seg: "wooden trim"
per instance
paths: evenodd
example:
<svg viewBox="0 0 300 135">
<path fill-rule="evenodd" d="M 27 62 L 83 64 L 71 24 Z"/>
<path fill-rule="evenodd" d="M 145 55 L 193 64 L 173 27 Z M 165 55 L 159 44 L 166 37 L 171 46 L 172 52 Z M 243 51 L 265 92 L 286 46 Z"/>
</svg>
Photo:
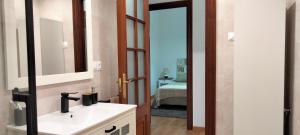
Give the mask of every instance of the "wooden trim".
<svg viewBox="0 0 300 135">
<path fill-rule="evenodd" d="M 152 4 L 149 6 L 150 10 L 150 11 L 168 9 L 183 7 L 186 7 L 187 9 L 187 67 L 188 71 L 187 76 L 187 128 L 188 130 L 192 130 L 193 128 L 193 27 L 192 29 L 193 25 L 192 1 L 178 1 L 174 2 L 170 2 L 164 3 Z"/>
<path fill-rule="evenodd" d="M 73 22 L 74 40 L 74 49 L 75 67 L 75 72 L 83 72 L 87 71 L 87 59 L 86 50 L 85 25 L 85 18 L 84 5 L 83 0 L 72 0 L 73 12 Z"/>
<path fill-rule="evenodd" d="M 151 126 L 151 117 L 150 100 L 151 102 L 150 97 L 151 93 L 150 86 L 150 23 L 149 0 L 144 0 L 144 11 L 148 11 L 146 12 L 144 12 L 144 18 L 145 22 L 149 22 L 144 25 L 144 48 L 147 49 L 147 53 L 145 55 L 145 72 L 146 77 L 147 77 L 145 82 L 146 86 L 146 90 L 147 89 L 145 93 L 145 97 L 148 102 L 147 101 L 146 108 L 147 114 L 149 114 L 149 115 L 146 119 L 147 123 L 146 124 L 146 132 L 148 134 L 150 134 Z"/>
<path fill-rule="evenodd" d="M 137 48 L 127 48 L 127 51 L 131 51 L 140 52 L 145 52 L 146 50 L 145 49 Z"/>
<path fill-rule="evenodd" d="M 134 66 L 135 78 L 138 78 L 139 76 L 139 71 L 138 64 L 139 66 L 138 56 L 138 52 L 134 51 Z M 138 48 L 138 24 L 137 19 L 135 19 L 134 24 L 134 48 Z M 138 106 L 139 104 L 139 83 L 137 80 L 134 85 L 135 85 L 135 102 Z M 134 16 L 137 17 L 137 0 L 134 0 Z"/>
<path fill-rule="evenodd" d="M 117 24 L 118 34 L 118 64 L 119 78 L 121 78 L 123 74 L 127 72 L 127 58 L 125 57 L 127 53 L 126 49 L 127 47 L 127 39 L 126 34 L 127 36 L 126 29 L 126 17 L 123 17 L 126 10 L 126 4 L 125 0 L 118 0 L 117 3 L 117 18 L 118 26 Z M 119 90 L 119 99 L 120 103 L 126 104 L 127 103 L 127 99 L 125 98 L 123 98 L 122 90 Z M 127 94 L 128 96 L 128 93 Z"/>
<path fill-rule="evenodd" d="M 126 15 L 126 18 L 132 20 L 132 21 L 136 21 L 140 23 L 145 24 L 145 21 L 142 20 L 132 16 L 128 15 Z"/>
<path fill-rule="evenodd" d="M 189 6 L 192 2 L 193 1 L 185 0 L 187 1 L 182 1 L 168 2 L 162 3 L 152 4 L 149 6 L 149 10 L 151 11 L 158 10 L 169 9 L 183 7 L 187 7 L 188 4 Z"/>
<path fill-rule="evenodd" d="M 205 123 L 206 129 L 205 134 L 208 135 L 215 135 L 216 121 L 216 33 L 216 27 L 217 23 L 216 18 L 216 0 L 206 0 L 206 6 L 205 29 L 205 33 L 206 37 L 205 44 L 205 111 L 205 118 L 206 122 Z"/>
<path fill-rule="evenodd" d="M 135 78 L 130 78 L 127 80 L 132 81 L 136 81 L 148 79 L 145 77 L 133 77 Z"/>
<path fill-rule="evenodd" d="M 187 88 L 188 88 L 187 95 L 188 100 L 187 101 L 188 104 L 187 109 L 187 128 L 190 130 L 194 129 L 193 128 L 193 15 L 192 0 L 191 1 L 187 3 L 187 45 L 188 43 L 187 52 L 187 69 L 188 67 L 187 80 L 188 81 Z"/>
</svg>

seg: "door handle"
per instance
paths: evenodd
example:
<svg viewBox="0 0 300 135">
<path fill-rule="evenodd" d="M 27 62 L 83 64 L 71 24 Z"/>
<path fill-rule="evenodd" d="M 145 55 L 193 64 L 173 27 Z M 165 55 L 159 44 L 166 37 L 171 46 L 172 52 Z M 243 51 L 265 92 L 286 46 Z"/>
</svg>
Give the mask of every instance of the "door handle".
<svg viewBox="0 0 300 135">
<path fill-rule="evenodd" d="M 123 98 L 126 99 L 127 97 L 127 84 L 133 82 L 131 80 L 127 80 L 127 75 L 124 73 L 123 72 L 122 78 L 122 82 L 123 88 L 122 86 L 123 92 Z"/>
<path fill-rule="evenodd" d="M 115 129 L 116 131 L 116 126 L 113 126 L 111 129 L 107 130 L 105 130 L 105 133 L 110 133 L 114 131 Z"/>
<path fill-rule="evenodd" d="M 127 97 L 127 85 L 128 81 L 127 83 L 127 78 L 125 73 L 123 73 L 122 78 L 123 92 L 123 98 L 126 99 Z"/>
<path fill-rule="evenodd" d="M 124 74 L 122 74 L 122 78 L 119 78 L 117 82 L 119 87 L 119 93 L 122 94 L 124 99 L 128 98 L 127 97 L 127 84 L 132 83 L 130 82 L 134 82 L 131 80 L 127 80 L 127 76 L 124 72 Z"/>
<path fill-rule="evenodd" d="M 116 80 L 116 82 L 118 85 L 119 89 L 121 89 L 122 85 L 122 79 L 120 77 L 117 82 Z"/>
</svg>

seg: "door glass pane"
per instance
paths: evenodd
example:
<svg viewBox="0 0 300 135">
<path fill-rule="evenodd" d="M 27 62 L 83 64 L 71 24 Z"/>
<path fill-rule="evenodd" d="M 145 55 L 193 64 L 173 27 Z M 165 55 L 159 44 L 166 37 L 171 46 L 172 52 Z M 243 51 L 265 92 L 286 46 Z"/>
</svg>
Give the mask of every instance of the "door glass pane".
<svg viewBox="0 0 300 135">
<path fill-rule="evenodd" d="M 144 24 L 140 23 L 138 23 L 138 48 L 144 48 Z"/>
<path fill-rule="evenodd" d="M 132 16 L 134 16 L 134 0 L 126 0 L 126 14 Z"/>
<path fill-rule="evenodd" d="M 134 68 L 135 70 L 134 65 L 135 64 L 134 57 L 134 52 L 132 51 L 128 51 L 127 54 L 127 73 L 128 71 L 127 75 L 128 73 L 128 78 L 134 78 L 135 76 Z"/>
<path fill-rule="evenodd" d="M 137 5 L 138 7 L 137 8 L 138 12 L 137 10 L 138 18 L 139 19 L 143 20 L 144 18 L 144 0 L 137 0 Z"/>
<path fill-rule="evenodd" d="M 135 82 L 132 82 L 128 84 L 128 104 L 135 104 Z"/>
<path fill-rule="evenodd" d="M 140 77 L 144 77 L 145 75 L 144 73 L 145 69 L 144 71 L 145 66 L 144 63 L 145 65 L 144 58 L 144 52 L 138 52 L 138 76 Z"/>
<path fill-rule="evenodd" d="M 127 47 L 130 48 L 134 48 L 134 21 L 133 21 L 129 19 L 127 19 L 127 30 L 126 28 L 127 32 Z"/>
<path fill-rule="evenodd" d="M 143 105 L 145 102 L 145 84 L 144 80 L 139 80 L 139 105 Z"/>
</svg>

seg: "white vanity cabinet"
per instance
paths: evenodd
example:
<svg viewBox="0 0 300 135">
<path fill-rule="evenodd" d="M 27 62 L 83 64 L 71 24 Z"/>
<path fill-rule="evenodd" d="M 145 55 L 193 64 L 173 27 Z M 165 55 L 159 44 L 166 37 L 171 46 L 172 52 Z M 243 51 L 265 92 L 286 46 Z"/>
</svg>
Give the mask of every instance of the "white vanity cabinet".
<svg viewBox="0 0 300 135">
<path fill-rule="evenodd" d="M 70 108 L 70 113 L 65 113 L 55 112 L 38 117 L 38 134 L 41 135 L 136 135 L 136 105 L 111 104 L 99 103 L 88 107 L 84 106 L 78 106 Z M 14 126 L 7 126 L 8 131 L 8 135 L 26 135 L 26 126 L 22 126 L 18 127 Z"/>
<path fill-rule="evenodd" d="M 85 132 L 80 133 L 77 135 L 136 135 L 136 116 L 135 111 L 128 113 L 118 117 L 110 121 L 106 122 L 107 124 L 95 126 L 95 127 L 90 129 Z"/>
</svg>

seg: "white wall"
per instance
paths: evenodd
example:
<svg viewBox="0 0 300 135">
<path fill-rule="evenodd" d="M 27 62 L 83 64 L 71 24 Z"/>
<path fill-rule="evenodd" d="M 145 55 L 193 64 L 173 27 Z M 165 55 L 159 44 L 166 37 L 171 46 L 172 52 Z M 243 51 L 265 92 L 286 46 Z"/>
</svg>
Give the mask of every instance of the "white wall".
<svg viewBox="0 0 300 135">
<path fill-rule="evenodd" d="M 193 65 L 193 86 L 193 110 L 194 126 L 199 127 L 205 127 L 205 0 L 193 0 Z"/>
<path fill-rule="evenodd" d="M 205 0 L 193 0 L 193 110 L 193 125 L 197 127 L 204 127 L 205 125 Z M 150 0 L 150 3 L 157 3 L 175 1 L 179 1 L 177 0 Z"/>
<path fill-rule="evenodd" d="M 170 72 L 169 76 L 175 79 L 177 74 L 177 60 L 182 58 L 186 58 L 187 54 L 187 36 L 186 11 L 187 11 L 185 7 L 181 8 L 170 9 L 151 11 L 150 14 L 150 40 L 151 46 L 150 44 L 151 65 L 150 63 L 151 69 L 151 95 L 154 95 L 157 89 L 157 82 L 160 76 L 160 74 L 164 68 L 168 68 Z"/>
<path fill-rule="evenodd" d="M 236 35 L 234 61 L 234 135 L 283 135 L 283 114 L 284 92 L 284 68 L 285 46 L 285 15 L 286 1 L 280 0 L 235 0 L 235 27 Z"/>
</svg>

